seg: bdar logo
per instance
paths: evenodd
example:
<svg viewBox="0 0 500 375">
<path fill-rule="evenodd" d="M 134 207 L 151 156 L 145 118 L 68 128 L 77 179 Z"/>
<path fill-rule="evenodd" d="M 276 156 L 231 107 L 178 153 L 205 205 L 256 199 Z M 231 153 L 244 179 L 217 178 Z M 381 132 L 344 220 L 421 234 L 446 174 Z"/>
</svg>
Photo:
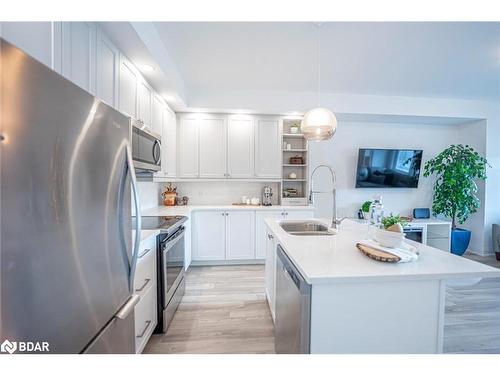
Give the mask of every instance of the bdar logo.
<svg viewBox="0 0 500 375">
<path fill-rule="evenodd" d="M 13 354 L 17 349 L 17 343 L 15 342 L 10 342 L 9 340 L 5 340 L 0 346 L 0 351 L 5 353 L 6 352 Z"/>
</svg>

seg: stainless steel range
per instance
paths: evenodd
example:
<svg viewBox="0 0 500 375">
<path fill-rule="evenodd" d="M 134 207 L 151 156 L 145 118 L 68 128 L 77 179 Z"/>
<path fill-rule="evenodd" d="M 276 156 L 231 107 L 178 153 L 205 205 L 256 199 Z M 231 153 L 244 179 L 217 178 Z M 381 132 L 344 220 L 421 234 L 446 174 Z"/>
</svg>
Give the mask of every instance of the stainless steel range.
<svg viewBox="0 0 500 375">
<path fill-rule="evenodd" d="M 157 238 L 157 294 L 158 324 L 154 333 L 165 333 L 184 294 L 185 286 L 184 274 L 185 266 L 184 262 L 185 258 L 185 249 L 184 236 L 185 230 L 183 223 L 187 221 L 187 217 L 181 216 L 142 216 L 141 221 L 141 229 L 160 229 L 160 234 Z"/>
</svg>

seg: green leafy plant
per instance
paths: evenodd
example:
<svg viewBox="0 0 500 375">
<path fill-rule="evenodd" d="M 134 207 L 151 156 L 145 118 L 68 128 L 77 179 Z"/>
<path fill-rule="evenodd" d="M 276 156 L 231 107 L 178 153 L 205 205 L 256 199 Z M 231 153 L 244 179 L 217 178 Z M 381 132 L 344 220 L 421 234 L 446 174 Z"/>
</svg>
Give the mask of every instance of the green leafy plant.
<svg viewBox="0 0 500 375">
<path fill-rule="evenodd" d="M 486 167 L 489 166 L 487 160 L 483 157 L 470 146 L 458 144 L 460 145 L 452 145 L 443 151 L 437 156 L 426 163 L 424 167 L 424 176 L 426 177 L 435 174 L 437 177 L 434 187 L 434 193 L 432 209 L 434 215 L 438 214 L 442 214 L 452 219 L 452 228 L 455 229 L 458 223 L 463 224 L 472 213 L 476 212 L 480 205 L 480 201 L 476 194 L 478 190 L 476 180 L 484 180 L 487 178 L 486 173 Z"/>
<path fill-rule="evenodd" d="M 361 208 L 362 212 L 365 212 L 366 213 L 370 211 L 370 207 L 372 203 L 372 201 L 366 201 L 362 204 Z"/>
<path fill-rule="evenodd" d="M 383 226 L 384 226 L 384 229 L 387 229 L 393 225 L 399 223 L 403 228 L 407 223 L 407 221 L 401 218 L 400 215 L 392 215 L 384 217 L 383 217 L 381 221 Z"/>
</svg>

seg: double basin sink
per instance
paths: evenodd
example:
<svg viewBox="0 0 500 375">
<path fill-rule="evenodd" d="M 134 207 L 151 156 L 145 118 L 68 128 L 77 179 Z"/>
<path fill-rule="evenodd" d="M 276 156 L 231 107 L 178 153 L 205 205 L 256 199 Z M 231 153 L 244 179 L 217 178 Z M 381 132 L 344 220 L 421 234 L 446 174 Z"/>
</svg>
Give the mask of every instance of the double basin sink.
<svg viewBox="0 0 500 375">
<path fill-rule="evenodd" d="M 319 222 L 315 221 L 285 221 L 280 223 L 281 228 L 286 232 L 291 235 L 300 236 L 330 236 L 335 234 L 336 232 L 332 231 L 329 227 Z"/>
</svg>

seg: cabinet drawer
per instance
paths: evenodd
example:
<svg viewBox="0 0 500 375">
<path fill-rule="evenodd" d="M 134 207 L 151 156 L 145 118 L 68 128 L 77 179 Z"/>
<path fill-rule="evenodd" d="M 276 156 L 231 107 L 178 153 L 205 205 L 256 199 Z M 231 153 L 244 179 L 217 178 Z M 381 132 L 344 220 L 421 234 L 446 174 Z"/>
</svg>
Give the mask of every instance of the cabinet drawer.
<svg viewBox="0 0 500 375">
<path fill-rule="evenodd" d="M 156 237 L 153 237 L 140 243 L 139 251 L 139 257 L 137 261 L 136 273 L 134 280 L 134 292 L 142 296 L 152 285 L 156 283 Z"/>
<path fill-rule="evenodd" d="M 141 298 L 141 299 L 135 308 L 135 341 L 136 353 L 142 352 L 154 329 L 157 323 L 156 306 L 156 288 L 148 288 L 145 294 Z"/>
</svg>

